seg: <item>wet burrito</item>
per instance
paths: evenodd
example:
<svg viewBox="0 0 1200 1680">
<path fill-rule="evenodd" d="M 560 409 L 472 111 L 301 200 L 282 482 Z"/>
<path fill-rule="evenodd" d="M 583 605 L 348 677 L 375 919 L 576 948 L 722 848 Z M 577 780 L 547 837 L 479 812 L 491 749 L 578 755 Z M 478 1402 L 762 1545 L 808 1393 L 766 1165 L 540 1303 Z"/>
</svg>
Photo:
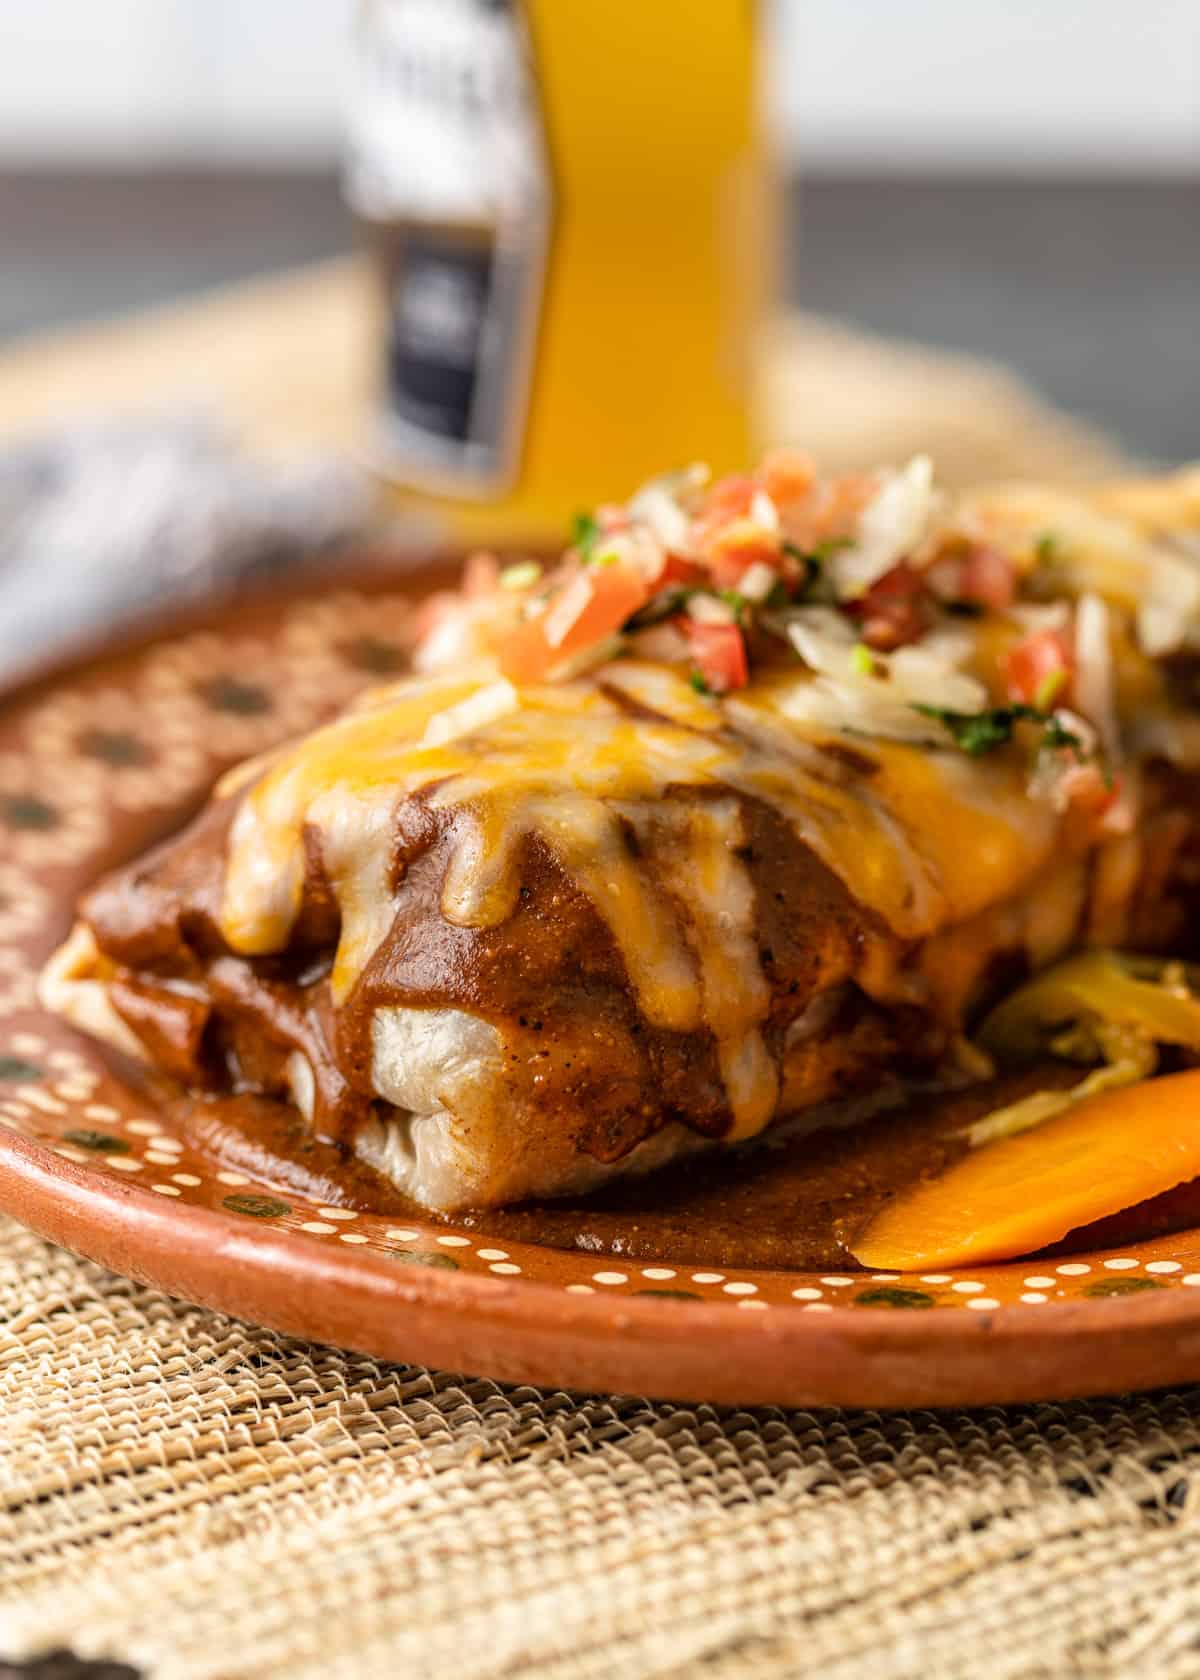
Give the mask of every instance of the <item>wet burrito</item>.
<svg viewBox="0 0 1200 1680">
<path fill-rule="evenodd" d="M 332 725 L 228 775 L 193 828 L 97 886 L 41 981 L 44 1001 L 83 1028 L 199 1090 L 260 1093 L 292 1103 L 314 1132 L 362 1155 L 419 1202 L 443 1210 L 577 1191 L 701 1147 L 736 1144 L 837 1097 L 981 1071 L 964 1032 L 1002 987 L 1086 944 L 1184 949 L 1194 893 L 1200 732 L 1190 684 L 1200 633 L 1200 477 L 1106 488 L 1085 499 L 1023 487 L 942 499 L 925 461 L 865 478 L 821 482 L 801 456 L 772 455 L 754 475 L 710 483 L 699 468 L 669 476 L 582 521 L 559 568 L 474 560 L 459 593 L 431 601 L 413 675 L 368 695 Z"/>
</svg>

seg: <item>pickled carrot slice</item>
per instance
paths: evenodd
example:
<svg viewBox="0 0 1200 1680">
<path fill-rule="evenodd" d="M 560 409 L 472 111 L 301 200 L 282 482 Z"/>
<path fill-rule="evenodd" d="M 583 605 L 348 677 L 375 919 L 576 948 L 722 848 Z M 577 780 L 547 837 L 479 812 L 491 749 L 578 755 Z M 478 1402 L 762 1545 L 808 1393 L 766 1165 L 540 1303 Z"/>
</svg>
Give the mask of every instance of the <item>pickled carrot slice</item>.
<svg viewBox="0 0 1200 1680">
<path fill-rule="evenodd" d="M 851 1247 L 856 1258 L 869 1269 L 904 1272 L 1002 1260 L 1034 1252 L 1063 1238 L 1067 1233 L 1200 1176 L 1200 1070 L 1191 1070 L 1096 1096 L 1028 1131 L 983 1147 L 954 1162 L 943 1174 L 905 1189 L 877 1213 Z"/>
</svg>

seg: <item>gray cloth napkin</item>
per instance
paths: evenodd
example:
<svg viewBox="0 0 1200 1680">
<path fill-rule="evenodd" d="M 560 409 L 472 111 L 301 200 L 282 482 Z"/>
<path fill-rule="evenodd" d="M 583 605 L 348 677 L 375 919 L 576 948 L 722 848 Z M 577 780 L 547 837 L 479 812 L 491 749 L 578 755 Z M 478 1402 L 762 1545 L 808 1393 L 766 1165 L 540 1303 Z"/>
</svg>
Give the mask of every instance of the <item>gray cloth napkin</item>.
<svg viewBox="0 0 1200 1680">
<path fill-rule="evenodd" d="M 273 464 L 241 455 L 220 424 L 203 413 L 85 421 L 0 451 L 0 682 L 5 684 L 103 629 L 123 630 L 164 608 L 305 564 L 363 533 L 373 506 L 368 479 L 354 464 L 324 456 Z"/>
</svg>

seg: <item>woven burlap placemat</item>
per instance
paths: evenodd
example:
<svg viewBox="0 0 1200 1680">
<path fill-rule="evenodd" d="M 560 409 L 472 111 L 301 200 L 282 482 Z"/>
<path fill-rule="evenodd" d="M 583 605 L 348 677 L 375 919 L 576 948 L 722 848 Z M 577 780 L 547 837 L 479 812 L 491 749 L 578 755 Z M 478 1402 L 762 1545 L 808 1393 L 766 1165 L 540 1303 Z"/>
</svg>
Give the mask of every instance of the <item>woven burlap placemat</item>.
<svg viewBox="0 0 1200 1680">
<path fill-rule="evenodd" d="M 117 1659 L 158 1680 L 258 1677 L 535 1676 L 540 1680 L 683 1675 L 859 1677 L 1191 1676 L 1200 1673 L 1200 1392 L 963 1413 L 738 1412 L 512 1389 L 292 1342 L 122 1281 L 7 1224 L 0 1226 L 0 1654 L 12 1659 L 52 1647 Z"/>
</svg>

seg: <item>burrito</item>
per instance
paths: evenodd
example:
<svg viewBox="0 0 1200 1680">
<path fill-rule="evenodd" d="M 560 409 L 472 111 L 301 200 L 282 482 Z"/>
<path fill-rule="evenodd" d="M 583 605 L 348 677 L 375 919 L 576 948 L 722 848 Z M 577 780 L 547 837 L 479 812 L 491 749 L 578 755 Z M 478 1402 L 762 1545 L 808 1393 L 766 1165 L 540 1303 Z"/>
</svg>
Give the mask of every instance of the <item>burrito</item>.
<svg viewBox="0 0 1200 1680">
<path fill-rule="evenodd" d="M 770 454 L 754 473 L 715 480 L 698 465 L 649 482 L 629 500 L 581 517 L 560 561 L 472 559 L 460 589 L 426 602 L 412 669 L 312 734 L 228 773 L 193 826 L 95 885 L 40 981 L 45 1006 L 192 1091 L 271 1098 L 291 1106 L 311 1134 L 365 1160 L 415 1202 L 445 1212 L 579 1192 L 701 1149 L 731 1149 L 779 1124 L 828 1118 L 830 1102 L 982 1075 L 970 1026 L 1008 987 L 1085 946 L 1185 951 L 1196 888 L 1200 712 L 1200 472 L 1073 493 L 1020 485 L 941 495 L 928 460 L 831 481 L 793 451 Z"/>
</svg>

